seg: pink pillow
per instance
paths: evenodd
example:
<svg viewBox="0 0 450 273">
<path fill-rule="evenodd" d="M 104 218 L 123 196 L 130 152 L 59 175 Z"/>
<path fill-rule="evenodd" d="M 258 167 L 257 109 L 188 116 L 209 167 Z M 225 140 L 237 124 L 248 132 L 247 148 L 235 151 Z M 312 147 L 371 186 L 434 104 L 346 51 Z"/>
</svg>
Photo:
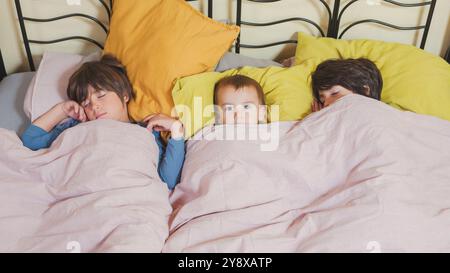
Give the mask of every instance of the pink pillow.
<svg viewBox="0 0 450 273">
<path fill-rule="evenodd" d="M 61 102 L 67 100 L 67 96 L 66 91 L 70 77 L 84 62 L 90 61 L 99 60 L 101 56 L 101 51 L 90 54 L 87 56 L 76 54 L 49 52 L 44 53 L 39 67 L 28 88 L 24 101 L 24 110 L 26 115 L 33 121 L 52 107 Z"/>
</svg>

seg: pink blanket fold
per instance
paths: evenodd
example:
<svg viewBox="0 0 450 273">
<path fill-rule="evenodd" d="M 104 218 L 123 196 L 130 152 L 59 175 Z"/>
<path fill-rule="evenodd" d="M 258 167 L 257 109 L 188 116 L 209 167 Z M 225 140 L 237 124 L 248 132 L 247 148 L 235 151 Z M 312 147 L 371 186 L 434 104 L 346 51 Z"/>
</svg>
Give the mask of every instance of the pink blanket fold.
<svg viewBox="0 0 450 273">
<path fill-rule="evenodd" d="M 188 142 L 186 159 L 180 184 L 175 189 L 170 198 L 174 211 L 170 220 L 170 234 L 162 251 L 169 252 L 435 252 L 450 252 L 450 122 L 433 117 L 399 111 L 383 103 L 357 95 L 348 95 L 331 106 L 309 116 L 301 122 L 272 123 L 269 127 L 280 134 L 273 134 L 278 144 L 276 149 L 262 151 L 262 140 L 212 140 L 200 139 L 228 130 L 227 126 L 218 126 L 206 129 Z"/>
<path fill-rule="evenodd" d="M 171 212 L 166 185 L 160 179 L 157 172 L 158 148 L 152 135 L 146 130 L 136 125 L 107 120 L 99 120 L 78 125 L 63 132 L 50 148 L 34 152 L 23 146 L 19 138 L 11 131 L 0 129 L 0 252 L 120 252 L 124 251 L 143 252 L 160 252 L 168 233 L 168 218 Z"/>
</svg>

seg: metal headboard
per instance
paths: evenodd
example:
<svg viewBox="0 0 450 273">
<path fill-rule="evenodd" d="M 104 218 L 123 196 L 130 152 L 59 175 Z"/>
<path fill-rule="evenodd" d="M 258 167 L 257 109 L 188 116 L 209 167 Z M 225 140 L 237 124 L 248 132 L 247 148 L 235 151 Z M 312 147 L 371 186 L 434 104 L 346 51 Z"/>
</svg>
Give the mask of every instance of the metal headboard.
<svg viewBox="0 0 450 273">
<path fill-rule="evenodd" d="M 335 0 L 332 8 L 325 0 L 314 0 L 320 2 L 327 11 L 328 19 L 328 27 L 326 32 L 316 23 L 309 19 L 302 17 L 293 17 L 271 22 L 260 23 L 245 21 L 242 17 L 243 12 L 242 9 L 243 1 L 247 1 L 265 3 L 278 2 L 282 0 L 236 0 L 236 24 L 240 26 L 254 26 L 261 27 L 274 25 L 292 21 L 301 21 L 311 25 L 319 31 L 322 36 L 337 38 L 342 38 L 349 29 L 363 23 L 373 23 L 400 30 L 418 30 L 423 29 L 423 33 L 420 48 L 424 49 L 437 0 L 430 0 L 426 2 L 409 4 L 399 2 L 392 0 L 377 0 L 401 7 L 411 8 L 416 7 L 429 6 L 429 9 L 425 25 L 410 27 L 399 26 L 378 20 L 374 19 L 367 19 L 354 22 L 340 32 L 340 23 L 345 13 L 352 5 L 361 0 L 350 0 L 341 10 L 341 0 Z M 48 44 L 57 43 L 70 40 L 84 40 L 94 44 L 102 49 L 104 40 L 100 42 L 88 37 L 78 36 L 71 36 L 49 41 L 35 40 L 29 39 L 26 29 L 25 21 L 39 22 L 42 23 L 55 21 L 73 17 L 82 17 L 92 21 L 96 24 L 106 33 L 108 33 L 108 26 L 106 26 L 96 18 L 86 14 L 74 13 L 45 19 L 26 17 L 22 15 L 21 0 L 15 0 L 15 4 L 16 8 L 25 49 L 29 65 L 31 70 L 35 71 L 35 65 L 31 53 L 30 44 Z M 267 44 L 253 45 L 241 43 L 241 36 L 239 35 L 235 45 L 235 52 L 240 53 L 240 48 L 262 48 L 285 44 L 297 43 L 297 40 L 285 40 Z M 113 0 L 109 0 L 107 5 L 106 0 L 98 0 L 104 8 L 108 16 L 109 21 L 112 13 Z M 213 19 L 213 0 L 208 0 L 208 16 Z M 5 75 L 4 70 L 3 59 L 0 57 L 0 79 Z M 446 56 L 447 61 L 450 57 L 449 51 Z M 185 0 L 190 2 L 199 0 Z"/>
<path fill-rule="evenodd" d="M 269 26 L 280 24 L 293 21 L 301 21 L 307 23 L 311 25 L 318 30 L 323 37 L 327 36 L 329 37 L 333 37 L 335 33 L 331 32 L 334 28 L 333 27 L 328 27 L 327 35 L 325 35 L 325 31 L 315 22 L 309 19 L 302 17 L 293 17 L 280 20 L 263 23 L 259 23 L 246 21 L 242 20 L 242 0 L 237 0 L 237 5 L 236 24 L 239 26 L 245 25 L 258 27 Z M 295 44 L 298 42 L 295 40 L 285 40 L 267 44 L 255 45 L 242 44 L 239 33 L 235 46 L 235 52 L 240 54 L 240 48 L 263 48 L 275 46 L 285 44 Z M 326 9 L 328 14 L 328 18 L 329 26 L 333 25 L 333 13 L 329 5 L 323 0 L 318 0 Z M 251 2 L 266 3 L 280 2 L 282 0 L 246 0 Z M 336 1 L 334 8 L 339 7 L 339 1 Z"/>
<path fill-rule="evenodd" d="M 55 21 L 73 17 L 82 17 L 92 21 L 97 25 L 107 34 L 109 30 L 101 21 L 94 17 L 90 15 L 81 13 L 73 13 L 55 17 L 42 19 L 38 18 L 26 17 L 22 15 L 21 0 L 15 0 L 15 4 L 18 17 L 24 45 L 30 69 L 35 72 L 35 66 L 31 51 L 30 44 L 50 44 L 57 43 L 70 40 L 84 40 L 91 43 L 95 45 L 101 49 L 103 49 L 103 42 L 100 42 L 88 37 L 80 36 L 69 36 L 54 40 L 37 40 L 29 39 L 28 35 L 26 30 L 25 21 L 37 22 L 42 23 Z M 113 4 L 113 0 L 109 0 L 109 5 L 103 0 L 97 0 L 104 8 L 108 16 L 108 22 L 111 18 Z M 212 19 L 213 11 L 213 0 L 208 0 L 208 16 Z M 199 0 L 185 0 L 190 2 Z"/>
<path fill-rule="evenodd" d="M 91 38 L 82 36 L 74 36 L 64 37 L 59 39 L 53 40 L 37 40 L 29 39 L 28 35 L 26 30 L 25 21 L 37 22 L 42 23 L 56 21 L 68 18 L 75 17 L 82 17 L 91 20 L 96 24 L 102 28 L 105 33 L 108 33 L 108 27 L 106 26 L 96 18 L 86 14 L 78 13 L 73 13 L 55 17 L 42 19 L 38 18 L 26 17 L 22 15 L 21 0 L 15 0 L 15 4 L 25 49 L 26 51 L 28 62 L 31 70 L 35 72 L 35 66 L 33 58 L 31 52 L 30 44 L 50 44 L 57 43 L 70 40 L 84 40 L 94 44 L 103 50 L 103 47 L 101 43 Z M 103 0 L 98 0 L 104 8 L 108 16 L 109 21 L 111 17 L 113 1 L 109 0 L 109 5 Z"/>
<path fill-rule="evenodd" d="M 366 23 L 372 23 L 381 25 L 398 30 L 417 30 L 424 29 L 423 33 L 420 48 L 424 49 L 433 16 L 436 3 L 437 0 L 433 0 L 419 3 L 403 3 L 392 0 L 378 0 L 378 2 L 385 2 L 396 6 L 408 8 L 429 6 L 426 23 L 425 25 L 413 26 L 403 27 L 405 26 L 399 26 L 375 19 L 367 19 L 354 22 L 348 26 L 340 33 L 340 24 L 344 14 L 351 6 L 361 0 L 350 0 L 340 11 L 341 4 L 341 0 L 335 0 L 332 10 L 329 4 L 323 0 L 318 0 L 325 8 L 328 14 L 328 29 L 326 35 L 324 30 L 316 23 L 304 17 L 297 17 L 287 18 L 282 20 L 264 23 L 260 23 L 250 22 L 242 20 L 242 0 L 237 0 L 237 5 L 236 24 L 239 26 L 243 25 L 260 27 L 265 26 L 269 26 L 283 23 L 291 21 L 303 21 L 315 27 L 320 33 L 323 36 L 341 39 L 348 30 L 358 25 Z M 267 44 L 255 45 L 242 44 L 239 34 L 235 47 L 235 52 L 239 53 L 241 48 L 262 48 L 285 44 L 294 44 L 298 42 L 295 40 L 285 40 Z M 268 3 L 279 2 L 282 0 L 243 0 L 247 1 L 262 3 Z"/>
<path fill-rule="evenodd" d="M 385 2 L 396 6 L 410 8 L 418 7 L 429 6 L 429 8 L 425 25 L 413 26 L 399 26 L 375 19 L 369 19 L 361 20 L 354 22 L 348 26 L 341 32 L 339 31 L 340 27 L 340 23 L 343 16 L 346 10 L 347 10 L 354 4 L 361 0 L 352 0 L 345 5 L 339 12 L 334 13 L 336 21 L 334 26 L 335 28 L 333 32 L 336 34 L 335 38 L 341 39 L 346 32 L 353 27 L 361 24 L 370 23 L 381 25 L 391 28 L 399 30 L 417 30 L 424 29 L 423 33 L 420 48 L 424 49 L 433 16 L 436 3 L 437 0 L 433 0 L 425 2 L 411 3 L 402 3 L 397 1 L 391 0 L 379 0 L 379 2 Z M 336 0 L 337 4 L 339 5 L 340 0 Z"/>
</svg>

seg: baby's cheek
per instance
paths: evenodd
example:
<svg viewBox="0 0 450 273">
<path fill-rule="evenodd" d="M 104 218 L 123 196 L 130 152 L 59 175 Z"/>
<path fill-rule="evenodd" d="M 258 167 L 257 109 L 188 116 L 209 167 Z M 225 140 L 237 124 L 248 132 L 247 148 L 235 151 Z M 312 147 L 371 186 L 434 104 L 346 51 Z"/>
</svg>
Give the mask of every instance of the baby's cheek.
<svg viewBox="0 0 450 273">
<path fill-rule="evenodd" d="M 223 123 L 226 124 L 234 124 L 234 112 L 230 111 L 225 111 L 222 113 Z"/>
</svg>

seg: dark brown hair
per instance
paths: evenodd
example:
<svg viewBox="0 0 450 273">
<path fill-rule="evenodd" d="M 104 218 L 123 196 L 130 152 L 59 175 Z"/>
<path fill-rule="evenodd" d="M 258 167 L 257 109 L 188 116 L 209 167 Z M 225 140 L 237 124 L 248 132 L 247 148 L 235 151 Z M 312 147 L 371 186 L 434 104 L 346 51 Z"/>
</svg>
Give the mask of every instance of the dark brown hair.
<svg viewBox="0 0 450 273">
<path fill-rule="evenodd" d="M 383 83 L 381 73 L 373 62 L 364 58 L 360 58 L 358 59 L 346 59 L 328 60 L 321 63 L 312 75 L 312 87 L 314 96 L 320 103 L 320 91 L 327 90 L 334 86 L 339 85 L 353 92 L 354 93 L 380 100 Z"/>
<path fill-rule="evenodd" d="M 244 87 L 248 87 L 250 86 L 255 88 L 256 89 L 260 104 L 265 106 L 265 101 L 264 94 L 263 90 L 260 84 L 255 80 L 249 77 L 242 75 L 234 75 L 232 76 L 228 76 L 221 79 L 217 82 L 216 83 L 214 87 L 214 104 L 217 104 L 217 94 L 220 89 L 221 88 L 227 86 L 231 86 L 237 90 L 242 88 Z"/>
<path fill-rule="evenodd" d="M 70 78 L 67 90 L 68 99 L 81 103 L 88 97 L 88 86 L 90 86 L 96 90 L 104 90 L 113 92 L 118 95 L 122 102 L 124 102 L 124 96 L 128 96 L 130 100 L 133 98 L 133 89 L 127 75 L 126 68 L 122 65 L 118 59 L 111 55 L 107 54 L 98 61 L 93 61 L 84 63 Z"/>
</svg>

